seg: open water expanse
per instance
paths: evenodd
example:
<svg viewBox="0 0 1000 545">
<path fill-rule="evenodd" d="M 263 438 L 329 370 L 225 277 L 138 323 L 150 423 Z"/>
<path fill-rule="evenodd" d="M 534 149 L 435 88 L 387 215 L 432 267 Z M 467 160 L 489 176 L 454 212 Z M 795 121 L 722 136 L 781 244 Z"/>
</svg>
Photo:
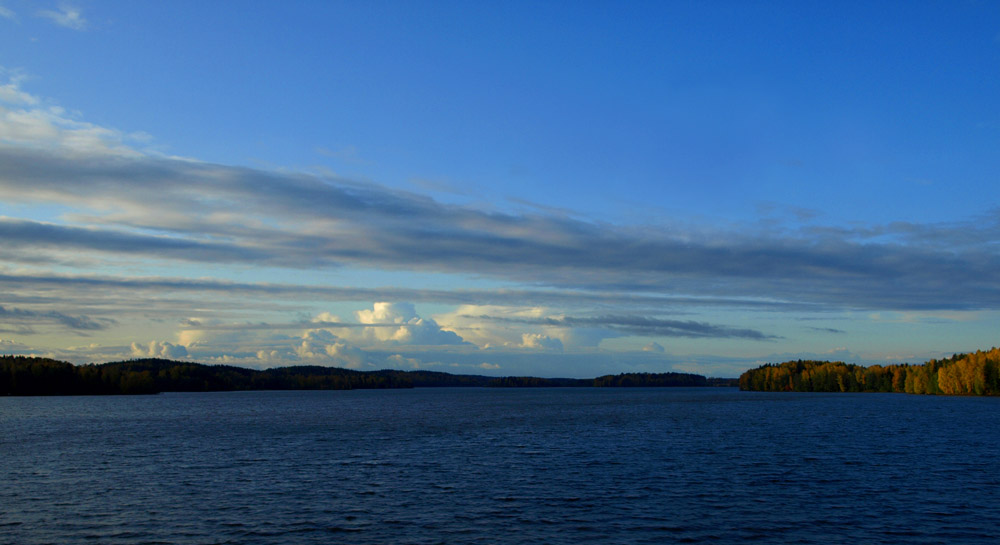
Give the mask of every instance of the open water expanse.
<svg viewBox="0 0 1000 545">
<path fill-rule="evenodd" d="M 874 394 L 787 394 L 739 392 L 734 389 L 467 389 L 206 393 L 130 397 L 0 398 L 0 544 L 257 544 L 340 543 L 352 544 L 593 543 L 997 543 L 1000 527 L 1000 399 Z"/>
</svg>

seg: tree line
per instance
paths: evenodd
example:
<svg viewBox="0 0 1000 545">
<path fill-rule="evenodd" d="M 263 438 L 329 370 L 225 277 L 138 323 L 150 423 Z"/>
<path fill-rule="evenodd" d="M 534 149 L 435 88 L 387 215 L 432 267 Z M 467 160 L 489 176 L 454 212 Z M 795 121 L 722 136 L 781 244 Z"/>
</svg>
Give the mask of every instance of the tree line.
<svg viewBox="0 0 1000 545">
<path fill-rule="evenodd" d="M 259 370 L 227 365 L 211 365 L 154 358 L 138 359 L 100 364 L 77 365 L 48 358 L 5 355 L 0 357 L 0 395 L 100 395 L 253 390 L 335 390 L 434 387 L 531 387 L 535 386 L 608 387 L 653 386 L 706 386 L 710 382 L 703 376 L 684 373 L 626 373 L 589 379 L 553 379 L 533 377 L 510 377 L 494 378 L 476 375 L 461 375 L 421 370 L 409 371 L 393 370 L 363 371 L 321 366 L 293 366 Z"/>
<path fill-rule="evenodd" d="M 340 390 L 370 388 L 407 388 L 413 386 L 412 378 L 392 372 L 367 373 L 345 369 L 314 366 L 282 367 L 261 371 L 233 366 L 200 364 L 160 359 L 141 359 L 101 364 L 75 365 L 54 359 L 19 356 L 0 356 L 0 395 L 86 395 L 149 394 L 163 392 L 185 392 L 259 390 Z"/>
<path fill-rule="evenodd" d="M 745 372 L 739 378 L 740 390 L 763 391 L 829 392 L 888 392 L 920 394 L 967 395 L 1000 395 L 1000 347 L 985 351 L 954 355 L 946 359 L 932 359 L 923 364 L 901 364 L 864 366 L 839 362 L 800 360 L 765 365 Z"/>
</svg>

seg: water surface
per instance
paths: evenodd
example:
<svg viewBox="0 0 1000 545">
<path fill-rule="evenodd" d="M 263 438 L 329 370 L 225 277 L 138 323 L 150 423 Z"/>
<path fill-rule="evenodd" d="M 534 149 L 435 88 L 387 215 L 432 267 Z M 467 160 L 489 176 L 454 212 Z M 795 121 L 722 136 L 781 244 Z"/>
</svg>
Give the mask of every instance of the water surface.
<svg viewBox="0 0 1000 545">
<path fill-rule="evenodd" d="M 898 394 L 779 394 L 717 389 L 427 389 L 378 391 L 180 393 L 131 397 L 0 398 L 0 544 L 408 543 L 416 544 L 531 543 L 995 543 L 1000 521 L 1000 399 L 914 396 Z"/>
</svg>

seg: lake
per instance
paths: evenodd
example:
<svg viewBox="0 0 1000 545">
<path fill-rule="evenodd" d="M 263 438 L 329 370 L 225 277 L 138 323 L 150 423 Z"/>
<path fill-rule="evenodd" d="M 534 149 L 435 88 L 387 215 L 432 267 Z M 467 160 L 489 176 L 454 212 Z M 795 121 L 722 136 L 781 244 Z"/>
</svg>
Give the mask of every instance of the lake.
<svg viewBox="0 0 1000 545">
<path fill-rule="evenodd" d="M 108 397 L 0 398 L 0 544 L 224 544 L 345 543 L 349 544 L 600 543 L 996 543 L 1000 514 L 1000 399 L 892 394 L 811 394 L 743 392 L 728 388 L 568 389 L 450 389 L 203 393 Z"/>
</svg>

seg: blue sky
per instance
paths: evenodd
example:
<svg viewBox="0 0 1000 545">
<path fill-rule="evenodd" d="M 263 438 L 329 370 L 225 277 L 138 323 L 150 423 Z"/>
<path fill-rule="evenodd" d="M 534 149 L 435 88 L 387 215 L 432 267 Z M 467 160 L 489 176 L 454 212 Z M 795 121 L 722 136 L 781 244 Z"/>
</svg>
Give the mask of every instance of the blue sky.
<svg viewBox="0 0 1000 545">
<path fill-rule="evenodd" d="M 305 363 L 360 368 L 417 368 L 466 373 L 589 376 L 611 372 L 684 370 L 725 377 L 765 362 L 803 357 L 866 363 L 909 362 L 996 345 L 1000 302 L 1000 100 L 1000 5 L 989 2 L 638 2 L 632 3 L 310 2 L 0 2 L 0 352 L 41 354 L 83 363 L 152 355 L 260 367 Z"/>
</svg>

